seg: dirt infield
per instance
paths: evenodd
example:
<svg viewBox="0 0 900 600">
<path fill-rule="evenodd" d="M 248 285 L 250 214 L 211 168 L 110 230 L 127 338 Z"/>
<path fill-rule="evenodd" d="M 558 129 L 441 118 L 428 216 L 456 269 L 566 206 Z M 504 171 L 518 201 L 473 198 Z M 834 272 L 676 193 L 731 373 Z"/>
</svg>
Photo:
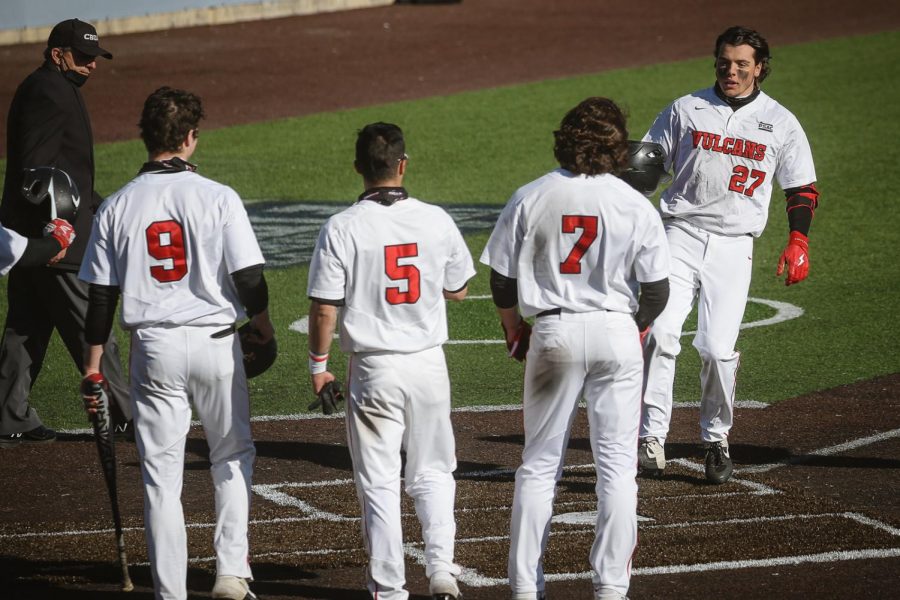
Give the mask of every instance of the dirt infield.
<svg viewBox="0 0 900 600">
<path fill-rule="evenodd" d="M 98 142 L 132 138 L 143 97 L 159 84 L 184 86 L 203 95 L 212 127 L 706 55 L 717 32 L 736 21 L 760 28 L 777 50 L 779 45 L 898 28 L 900 13 L 893 2 L 878 0 L 860 5 L 834 0 L 761 0 L 751 6 L 685 0 L 676 14 L 659 12 L 650 0 L 623 2 L 519 0 L 469 0 L 448 6 L 400 6 L 298 18 L 109 38 L 103 44 L 116 54 L 85 88 Z M 788 400 L 766 409 L 738 409 L 731 444 L 738 470 L 733 481 L 716 488 L 702 479 L 696 408 L 677 409 L 667 450 L 673 461 L 663 480 L 639 480 L 640 543 L 633 563 L 632 598 L 894 598 L 900 571 L 900 374 Z M 0 454 L 0 599 L 152 598 L 143 534 L 140 477 L 134 444 L 119 444 L 120 492 L 136 590 L 128 595 L 117 592 L 111 520 L 93 441 L 86 435 L 68 435 L 51 445 L 23 446 Z M 341 419 L 255 421 L 258 455 L 252 512 L 251 543 L 256 592 L 263 598 L 365 599 L 358 513 Z M 523 446 L 520 411 L 455 412 L 458 445 L 458 562 L 466 568 L 461 581 L 466 600 L 506 598 L 505 569 L 512 476 Z M 586 558 L 592 535 L 593 481 L 584 414 L 577 421 L 560 489 L 546 566 L 552 598 L 588 597 L 590 586 Z M 188 585 L 193 597 L 207 598 L 214 572 L 211 543 L 213 512 L 206 443 L 195 429 L 189 441 L 184 493 L 191 561 Z M 38 63 L 40 46 L 0 47 L 0 110 L 6 111 L 16 85 Z M 414 598 L 426 598 L 427 585 L 418 562 L 421 537 L 410 505 L 405 505 L 409 587 Z"/>
<path fill-rule="evenodd" d="M 793 399 L 765 409 L 738 409 L 731 447 L 738 469 L 732 481 L 720 487 L 706 484 L 697 442 L 697 408 L 676 409 L 669 446 L 670 465 L 663 479 L 639 480 L 639 546 L 634 558 L 633 598 L 778 598 L 893 597 L 900 565 L 900 423 L 899 374 L 870 382 Z M 134 444 L 119 443 L 120 493 L 136 591 L 128 595 L 116 593 L 115 555 L 108 508 L 92 439 L 82 434 L 65 436 L 54 444 L 27 446 L 3 453 L 0 476 L 3 482 L 27 481 L 27 485 L 5 485 L 0 521 L 4 597 L 16 599 L 150 597 L 150 579 L 143 536 L 140 473 Z M 251 545 L 256 591 L 264 598 L 365 599 L 359 518 L 341 418 L 254 422 L 258 453 L 252 510 Z M 523 446 L 520 410 L 456 411 L 453 419 L 458 441 L 457 560 L 464 568 L 461 585 L 467 600 L 506 597 L 505 567 L 513 476 Z M 580 411 L 572 436 L 545 563 L 549 593 L 556 598 L 586 597 L 590 588 L 587 555 L 591 544 L 595 505 L 593 474 L 584 412 Z M 197 598 L 207 597 L 214 573 L 211 526 L 214 521 L 207 446 L 195 429 L 188 443 L 184 498 L 191 561 L 189 587 Z M 409 587 L 415 598 L 422 598 L 428 587 L 420 565 L 421 537 L 411 504 L 404 505 Z"/>
</svg>

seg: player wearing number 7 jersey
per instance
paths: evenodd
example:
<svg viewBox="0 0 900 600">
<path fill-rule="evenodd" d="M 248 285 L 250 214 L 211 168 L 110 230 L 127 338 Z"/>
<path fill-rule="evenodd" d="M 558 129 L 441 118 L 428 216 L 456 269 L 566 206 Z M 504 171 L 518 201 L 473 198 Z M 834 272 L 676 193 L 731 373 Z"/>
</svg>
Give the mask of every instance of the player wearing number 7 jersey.
<svg viewBox="0 0 900 600">
<path fill-rule="evenodd" d="M 542 558 L 548 542 L 556 482 L 561 476 L 571 426 L 581 399 L 585 399 L 597 480 L 596 537 L 590 553 L 595 600 L 624 599 L 629 587 L 631 558 L 637 542 L 637 432 L 639 423 L 642 362 L 639 334 L 664 307 L 668 290 L 669 254 L 660 217 L 648 200 L 618 177 L 628 166 L 629 149 L 625 118 L 616 104 L 607 98 L 588 98 L 567 113 L 555 135 L 554 154 L 561 167 L 516 190 L 502 212 L 480 260 L 491 267 L 491 292 L 509 342 L 517 334 L 523 343 L 522 317 L 536 317 L 526 361 L 523 404 L 525 445 L 515 479 L 508 570 L 514 600 L 540 600 L 546 594 Z"/>
<path fill-rule="evenodd" d="M 377 600 L 406 600 L 400 497 L 401 449 L 406 450 L 405 491 L 413 498 L 424 541 L 424 561 L 433 599 L 455 600 L 459 594 L 456 577 L 461 571 L 454 561 L 455 443 L 450 420 L 450 386 L 442 345 L 448 339 L 445 300 L 463 300 L 469 280 L 475 273 L 470 253 L 452 218 L 442 209 L 410 197 L 402 186 L 408 163 L 402 131 L 394 124 L 374 123 L 363 128 L 357 136 L 355 168 L 362 175 L 366 189 L 355 204 L 331 218 L 322 226 L 311 262 L 308 281 L 310 308 L 309 365 L 315 394 L 336 378 L 326 368 L 339 306 L 341 349 L 350 354 L 347 411 L 347 434 L 362 517 L 363 540 L 368 558 L 367 588 Z"/>
<path fill-rule="evenodd" d="M 241 199 L 231 188 L 200 176 L 188 161 L 198 145 L 198 126 L 203 114 L 200 99 L 189 92 L 163 87 L 147 97 L 140 121 L 141 135 L 150 156 L 136 178 L 108 198 L 96 215 L 79 277 L 90 284 L 86 334 L 89 345 L 85 375 L 96 380 L 103 343 L 109 335 L 118 298 L 122 296 L 121 324 L 131 335 L 130 379 L 137 447 L 141 458 L 147 545 L 156 598 L 187 599 L 187 541 L 181 501 L 185 446 L 194 408 L 205 432 L 215 497 L 216 522 L 213 542 L 216 556 L 216 579 L 211 598 L 251 599 L 248 536 L 249 500 L 255 450 L 251 434 L 248 388 L 235 323 L 248 315 L 262 343 L 273 336 L 262 255 Z"/>
<path fill-rule="evenodd" d="M 706 476 L 713 484 L 728 481 L 733 469 L 727 438 L 733 422 L 733 405 L 739 356 L 735 346 L 746 303 L 752 270 L 753 239 L 761 234 L 766 224 L 773 183 L 776 179 L 785 191 L 790 240 L 778 261 L 777 275 L 787 266 L 787 286 L 805 279 L 809 268 L 807 235 L 818 197 L 813 159 L 807 139 L 796 117 L 759 88 L 769 71 L 769 45 L 759 33 L 743 27 L 731 27 L 718 37 L 715 48 L 716 85 L 680 98 L 660 113 L 643 140 L 660 143 L 666 155 L 666 167 L 674 172 L 674 182 L 662 195 L 660 206 L 672 254 L 671 296 L 664 312 L 654 323 L 645 345 L 647 368 L 639 455 L 643 472 L 657 475 L 665 466 L 664 446 L 672 411 L 675 364 L 683 325 L 697 297 L 698 322 L 693 344 L 701 356 L 701 438 L 706 448 Z"/>
</svg>

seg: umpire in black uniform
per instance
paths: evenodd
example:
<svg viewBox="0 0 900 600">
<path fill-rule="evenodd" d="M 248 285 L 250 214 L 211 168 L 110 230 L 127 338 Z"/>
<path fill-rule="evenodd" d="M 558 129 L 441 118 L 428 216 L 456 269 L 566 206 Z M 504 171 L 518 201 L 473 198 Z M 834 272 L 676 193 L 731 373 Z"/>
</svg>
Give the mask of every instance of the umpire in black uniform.
<svg viewBox="0 0 900 600">
<path fill-rule="evenodd" d="M 77 185 L 82 200 L 74 224 L 77 236 L 64 258 L 50 267 L 13 268 L 8 279 L 8 312 L 0 350 L 0 447 L 9 447 L 24 442 L 49 442 L 55 439 L 57 433 L 45 427 L 28 401 L 30 390 L 39 373 L 54 327 L 82 374 L 85 348 L 84 328 L 87 305 L 87 287 L 77 276 L 91 228 L 94 211 L 103 200 L 94 190 L 93 132 L 80 88 L 97 65 L 98 56 L 112 60 L 112 55 L 100 46 L 96 30 L 91 24 L 73 18 L 57 24 L 50 33 L 43 63 L 19 85 L 9 110 L 7 129 L 7 163 L 0 214 L 1 224 L 27 237 L 40 237 L 45 218 L 22 195 L 23 169 L 47 166 L 59 168 L 69 174 Z M 114 417 L 122 425 L 131 418 L 128 389 L 124 381 L 116 340 L 111 336 L 104 353 L 103 372 L 110 385 Z"/>
</svg>

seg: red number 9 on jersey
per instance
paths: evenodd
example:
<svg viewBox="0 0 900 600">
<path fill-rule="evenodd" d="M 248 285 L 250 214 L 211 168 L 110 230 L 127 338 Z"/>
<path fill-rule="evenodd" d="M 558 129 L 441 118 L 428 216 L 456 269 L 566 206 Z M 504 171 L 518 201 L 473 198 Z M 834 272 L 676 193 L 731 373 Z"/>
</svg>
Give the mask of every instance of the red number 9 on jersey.
<svg viewBox="0 0 900 600">
<path fill-rule="evenodd" d="M 161 261 L 165 261 L 163 265 L 156 265 L 150 266 L 150 275 L 159 282 L 169 282 L 181 280 L 188 271 L 187 266 L 182 225 L 175 221 L 170 220 L 153 222 L 146 230 L 146 236 L 148 252 L 151 257 Z"/>
</svg>

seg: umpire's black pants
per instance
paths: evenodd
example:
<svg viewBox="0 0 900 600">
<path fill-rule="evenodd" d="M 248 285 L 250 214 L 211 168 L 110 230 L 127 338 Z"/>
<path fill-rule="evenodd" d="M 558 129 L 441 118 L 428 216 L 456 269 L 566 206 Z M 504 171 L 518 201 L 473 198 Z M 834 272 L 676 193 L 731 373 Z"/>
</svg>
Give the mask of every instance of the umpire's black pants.
<svg viewBox="0 0 900 600">
<path fill-rule="evenodd" d="M 88 302 L 88 285 L 77 278 L 77 272 L 44 267 L 14 268 L 9 274 L 7 290 L 8 300 L 7 318 L 0 349 L 0 435 L 29 431 L 43 423 L 27 401 L 30 391 L 40 372 L 47 348 L 54 329 L 58 331 L 80 374 L 83 370 L 85 346 L 84 328 Z M 100 369 L 109 383 L 113 415 L 118 419 L 131 419 L 131 411 L 128 388 L 122 370 L 115 336 L 112 332 L 105 347 Z M 80 380 L 79 374 L 65 394 L 68 401 L 80 402 L 78 391 Z"/>
</svg>

